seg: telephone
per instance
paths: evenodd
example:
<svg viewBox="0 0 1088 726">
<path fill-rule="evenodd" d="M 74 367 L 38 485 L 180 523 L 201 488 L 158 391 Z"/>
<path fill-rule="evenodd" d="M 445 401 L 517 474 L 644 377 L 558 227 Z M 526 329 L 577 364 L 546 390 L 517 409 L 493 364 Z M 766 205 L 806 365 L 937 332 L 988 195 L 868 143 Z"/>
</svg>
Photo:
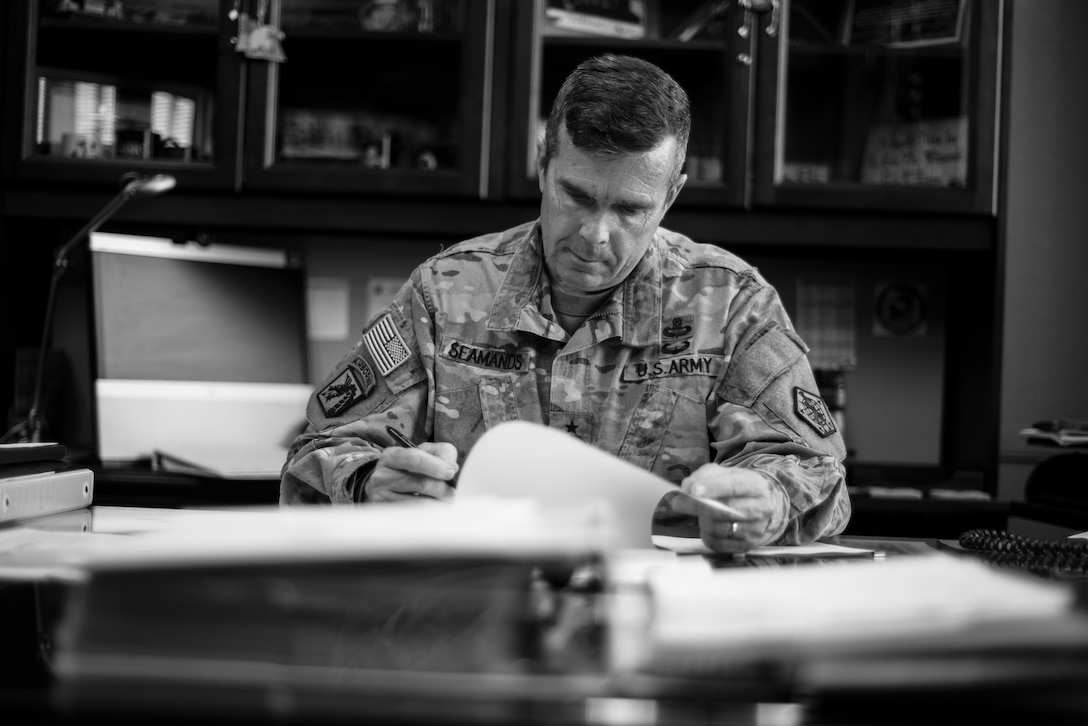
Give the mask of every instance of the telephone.
<svg viewBox="0 0 1088 726">
<path fill-rule="evenodd" d="M 1026 537 L 1001 530 L 985 529 L 973 529 L 962 533 L 958 541 L 962 548 L 993 564 L 1021 568 L 1040 575 L 1059 578 L 1079 578 L 1088 577 L 1088 539 L 1043 539 Z"/>
</svg>

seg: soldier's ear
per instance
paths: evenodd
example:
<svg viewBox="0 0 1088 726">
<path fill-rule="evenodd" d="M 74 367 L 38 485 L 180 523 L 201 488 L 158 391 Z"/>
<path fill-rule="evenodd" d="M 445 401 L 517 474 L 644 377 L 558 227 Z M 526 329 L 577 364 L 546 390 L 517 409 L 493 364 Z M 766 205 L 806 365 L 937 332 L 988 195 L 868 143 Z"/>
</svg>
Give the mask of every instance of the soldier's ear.
<svg viewBox="0 0 1088 726">
<path fill-rule="evenodd" d="M 680 191 L 686 182 L 687 178 L 687 174 L 681 174 L 678 178 L 675 184 L 671 186 L 668 192 L 663 211 L 667 212 L 677 198 Z"/>
<path fill-rule="evenodd" d="M 539 139 L 537 143 L 536 168 L 539 190 L 543 195 L 544 189 L 544 181 L 547 168 L 547 160 L 545 154 L 545 148 L 543 139 Z"/>
</svg>

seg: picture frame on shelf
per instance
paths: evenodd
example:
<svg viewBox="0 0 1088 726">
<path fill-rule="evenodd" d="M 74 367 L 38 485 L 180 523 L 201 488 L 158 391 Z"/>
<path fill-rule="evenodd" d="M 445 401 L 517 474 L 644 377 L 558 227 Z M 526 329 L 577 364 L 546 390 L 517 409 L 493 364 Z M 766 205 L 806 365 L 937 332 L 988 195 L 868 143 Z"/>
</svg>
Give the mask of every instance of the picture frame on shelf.
<svg viewBox="0 0 1088 726">
<path fill-rule="evenodd" d="M 152 152 L 152 135 L 149 129 L 129 128 L 131 129 L 119 128 L 115 133 L 115 155 L 117 159 L 147 160 L 151 158 Z"/>
</svg>

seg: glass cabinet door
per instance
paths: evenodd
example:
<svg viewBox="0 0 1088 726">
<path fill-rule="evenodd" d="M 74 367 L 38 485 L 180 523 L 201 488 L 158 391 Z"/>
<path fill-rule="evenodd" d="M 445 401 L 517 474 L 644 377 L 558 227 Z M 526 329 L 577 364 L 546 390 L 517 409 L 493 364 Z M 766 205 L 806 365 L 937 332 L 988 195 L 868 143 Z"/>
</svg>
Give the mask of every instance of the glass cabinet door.
<svg viewBox="0 0 1088 726">
<path fill-rule="evenodd" d="M 996 97 L 1001 0 L 782 0 L 783 17 L 778 30 L 766 25 L 760 34 L 759 141 L 756 170 L 756 202 L 764 204 L 993 213 Z"/>
<path fill-rule="evenodd" d="M 229 43 L 226 15 L 218 0 L 42 0 L 21 5 L 28 14 L 13 24 L 30 32 L 17 34 L 27 45 L 24 87 L 22 136 L 17 139 L 17 174 L 25 178 L 62 178 L 80 181 L 117 180 L 126 171 L 169 171 L 188 184 L 229 184 L 234 176 L 236 147 L 229 142 L 238 123 L 237 102 L 240 65 L 222 60 Z"/>
<path fill-rule="evenodd" d="M 700 203 L 717 206 L 744 205 L 750 129 L 749 118 L 752 63 L 751 29 L 755 19 L 740 4 L 726 0 L 599 0 L 592 2 L 572 2 L 561 0 L 539 0 L 517 3 L 511 108 L 509 176 L 508 190 L 512 197 L 538 198 L 535 164 L 538 143 L 542 142 L 546 117 L 564 79 L 581 61 L 601 53 L 629 54 L 652 61 L 671 74 L 689 94 L 693 119 L 685 170 L 688 180 L 676 204 Z"/>
<path fill-rule="evenodd" d="M 256 23 L 271 22 L 281 31 L 281 60 L 250 60 L 251 82 L 246 130 L 246 182 L 247 187 L 313 189 L 331 191 L 393 191 L 484 196 L 485 184 L 481 154 L 487 134 L 488 102 L 491 80 L 491 19 L 493 0 L 282 0 L 277 3 L 255 0 Z"/>
</svg>

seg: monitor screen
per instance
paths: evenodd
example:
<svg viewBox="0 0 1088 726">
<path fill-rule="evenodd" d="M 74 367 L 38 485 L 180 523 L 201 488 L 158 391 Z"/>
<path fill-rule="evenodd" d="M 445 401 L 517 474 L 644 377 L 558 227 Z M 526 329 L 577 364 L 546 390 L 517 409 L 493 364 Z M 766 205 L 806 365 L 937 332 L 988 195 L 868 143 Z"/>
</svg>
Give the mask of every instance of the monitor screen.
<svg viewBox="0 0 1088 726">
<path fill-rule="evenodd" d="M 105 463 L 126 463 L 163 454 L 217 454 L 248 450 L 265 453 L 269 475 L 283 461 L 282 452 L 305 420 L 305 405 L 312 388 L 308 383 L 305 273 L 284 250 L 220 245 L 178 244 L 168 239 L 97 233 L 90 240 L 94 312 L 96 438 L 99 458 Z"/>
<path fill-rule="evenodd" d="M 96 327 L 98 374 L 99 378 L 297 383 L 306 382 L 305 282 L 302 270 L 288 265 L 287 255 L 282 250 L 178 244 L 164 239 L 123 235 L 94 234 L 91 241 Z"/>
</svg>

